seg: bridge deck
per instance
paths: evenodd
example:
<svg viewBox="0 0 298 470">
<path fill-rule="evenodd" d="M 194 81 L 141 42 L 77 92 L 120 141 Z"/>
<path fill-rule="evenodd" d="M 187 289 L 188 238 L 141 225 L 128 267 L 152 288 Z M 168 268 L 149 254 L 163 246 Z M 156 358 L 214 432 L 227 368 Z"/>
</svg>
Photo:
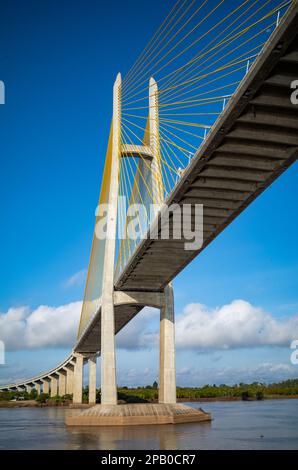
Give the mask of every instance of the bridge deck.
<svg viewBox="0 0 298 470">
<path fill-rule="evenodd" d="M 296 160 L 298 153 L 298 106 L 290 102 L 291 82 L 298 79 L 298 9 L 297 4 L 285 15 L 285 21 L 279 26 L 232 98 L 205 141 L 167 200 L 168 205 L 175 203 L 180 205 L 187 203 L 204 205 L 204 239 L 202 249 L 190 251 L 184 249 L 185 240 L 154 240 L 146 239 L 142 241 L 124 271 L 116 281 L 115 289 L 120 290 L 140 290 L 160 291 L 213 240 L 255 199 Z M 100 335 L 100 313 L 99 311 L 76 346 L 77 351 L 91 351 L 99 349 Z M 140 306 L 116 307 L 116 333 L 141 310 Z"/>
</svg>

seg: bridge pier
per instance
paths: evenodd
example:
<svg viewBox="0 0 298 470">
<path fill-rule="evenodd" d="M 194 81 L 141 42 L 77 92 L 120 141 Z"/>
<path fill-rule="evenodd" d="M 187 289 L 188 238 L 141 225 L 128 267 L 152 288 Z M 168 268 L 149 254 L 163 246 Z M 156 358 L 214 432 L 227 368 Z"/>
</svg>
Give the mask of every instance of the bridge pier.
<svg viewBox="0 0 298 470">
<path fill-rule="evenodd" d="M 164 404 L 176 404 L 176 378 L 175 355 L 175 330 L 173 285 L 169 284 L 163 292 L 129 291 L 115 291 L 114 296 L 114 306 L 119 307 L 122 305 L 139 305 L 159 308 L 160 312 L 160 358 L 159 363 L 160 369 L 159 373 L 160 377 L 159 382 L 159 403 Z"/>
<path fill-rule="evenodd" d="M 164 297 L 164 304 L 160 310 L 160 372 L 159 395 L 159 403 L 170 404 L 176 403 L 176 379 L 175 356 L 175 336 L 174 313 L 174 308 L 173 289 L 171 283 L 165 288 Z"/>
<path fill-rule="evenodd" d="M 43 393 L 45 394 L 49 394 L 49 380 L 45 379 L 42 380 L 43 388 Z"/>
<path fill-rule="evenodd" d="M 74 371 L 74 367 L 70 368 L 67 365 L 66 372 L 66 393 L 70 395 L 73 394 L 73 385 Z"/>
<path fill-rule="evenodd" d="M 50 394 L 51 398 L 56 397 L 58 394 L 58 380 L 56 376 L 51 376 L 50 379 L 51 379 L 50 388 Z"/>
<path fill-rule="evenodd" d="M 96 402 L 96 377 L 97 363 L 97 359 L 95 355 L 90 357 L 88 363 L 89 361 L 89 404 L 95 404 Z"/>
<path fill-rule="evenodd" d="M 82 400 L 83 378 L 83 371 L 84 359 L 83 355 L 77 354 L 76 353 L 75 358 L 74 375 L 73 380 L 74 378 L 73 389 L 73 403 L 76 404 L 82 404 Z"/>
<path fill-rule="evenodd" d="M 62 371 L 60 371 L 58 372 L 59 378 L 58 388 L 59 392 L 59 396 L 63 396 L 66 395 L 66 373 Z"/>
<path fill-rule="evenodd" d="M 34 383 L 37 394 L 38 395 L 40 395 L 41 391 L 41 384 L 39 382 L 35 382 L 37 383 Z"/>
</svg>

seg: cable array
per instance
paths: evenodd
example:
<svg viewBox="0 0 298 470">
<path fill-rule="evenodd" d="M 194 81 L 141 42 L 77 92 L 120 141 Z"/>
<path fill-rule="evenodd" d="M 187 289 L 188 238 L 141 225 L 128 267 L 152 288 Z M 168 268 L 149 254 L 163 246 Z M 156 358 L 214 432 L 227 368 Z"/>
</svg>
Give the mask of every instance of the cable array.
<svg viewBox="0 0 298 470">
<path fill-rule="evenodd" d="M 147 205 L 155 203 L 150 184 L 153 178 L 161 179 L 164 199 L 170 193 L 206 138 L 209 132 L 244 78 L 290 5 L 291 1 L 265 0 L 247 0 L 232 2 L 225 0 L 178 0 L 124 78 L 122 89 L 121 136 L 122 142 L 129 144 L 143 145 L 148 131 L 148 96 L 151 92 L 149 82 L 153 76 L 158 85 L 158 99 L 159 155 L 161 170 L 159 175 L 152 174 L 151 166 L 141 153 L 133 157 L 122 158 L 120 173 L 120 192 L 130 203 Z M 118 272 L 123 269 L 148 227 L 150 220 L 144 221 L 144 217 L 135 222 L 140 234 L 134 241 L 127 237 L 119 243 Z M 124 235 L 131 220 L 127 215 L 126 209 L 122 207 L 119 211 L 119 219 Z"/>
</svg>

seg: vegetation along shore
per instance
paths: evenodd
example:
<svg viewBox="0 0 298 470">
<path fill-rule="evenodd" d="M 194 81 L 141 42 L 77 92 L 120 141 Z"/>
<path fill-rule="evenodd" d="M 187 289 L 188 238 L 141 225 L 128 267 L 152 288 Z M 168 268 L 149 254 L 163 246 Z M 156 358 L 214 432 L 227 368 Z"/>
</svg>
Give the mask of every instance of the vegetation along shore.
<svg viewBox="0 0 298 470">
<path fill-rule="evenodd" d="M 266 384 L 256 382 L 249 384 L 241 383 L 233 385 L 205 385 L 202 387 L 177 387 L 177 400 L 181 402 L 226 401 L 233 401 L 242 400 L 247 401 L 269 399 L 298 398 L 298 378 L 277 383 Z M 72 402 L 72 395 L 57 396 L 53 397 L 42 393 L 38 396 L 36 391 L 32 390 L 29 394 L 28 391 L 0 392 L 0 407 L 14 407 L 19 406 L 23 407 L 34 406 L 69 406 Z M 147 403 L 158 401 L 158 385 L 155 381 L 152 385 L 148 385 L 145 387 L 138 387 L 134 388 L 122 387 L 118 388 L 118 400 L 122 403 Z M 88 404 L 88 387 L 85 387 L 83 393 L 83 403 Z M 97 391 L 97 402 L 100 403 L 100 388 Z"/>
</svg>

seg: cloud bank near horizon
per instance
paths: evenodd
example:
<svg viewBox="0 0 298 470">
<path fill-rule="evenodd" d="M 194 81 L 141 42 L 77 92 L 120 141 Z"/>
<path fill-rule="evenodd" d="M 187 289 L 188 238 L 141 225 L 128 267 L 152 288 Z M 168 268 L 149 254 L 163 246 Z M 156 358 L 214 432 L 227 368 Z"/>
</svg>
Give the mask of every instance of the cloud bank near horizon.
<svg viewBox="0 0 298 470">
<path fill-rule="evenodd" d="M 230 385 L 242 382 L 245 383 L 251 383 L 255 381 L 265 383 L 278 382 L 292 378 L 297 378 L 297 367 L 290 364 L 267 362 L 261 362 L 250 367 L 223 367 L 201 368 L 188 366 L 182 367 L 177 369 L 177 385 L 186 387 L 201 386 L 208 384 L 215 384 L 219 385 L 223 383 Z M 118 372 L 118 383 L 122 386 L 142 386 L 152 384 L 155 380 L 159 380 L 158 370 L 154 367 L 136 368 L 121 368 Z M 14 363 L 0 368 L 0 385 L 11 383 L 32 377 L 36 373 L 41 372 L 24 368 L 18 364 Z M 86 376 L 85 384 L 88 384 Z"/>
<path fill-rule="evenodd" d="M 298 338 L 298 315 L 294 315 L 283 320 L 276 318 L 271 314 L 243 300 L 235 300 L 230 303 L 213 309 L 201 304 L 188 304 L 176 318 L 176 344 L 178 349 L 202 352 L 211 350 L 223 350 L 260 347 L 289 347 L 291 341 Z M 27 307 L 10 308 L 7 312 L 0 314 L 0 340 L 4 341 L 7 351 L 26 349 L 51 348 L 71 348 L 75 343 L 82 302 L 74 302 L 69 304 L 57 307 L 53 307 L 42 305 L 32 311 Z M 150 349 L 158 347 L 159 332 L 157 331 L 158 311 L 151 308 L 146 308 L 117 335 L 117 348 L 130 350 L 137 349 Z"/>
<path fill-rule="evenodd" d="M 266 383 L 279 382 L 285 380 L 297 378 L 297 368 L 290 364 L 267 362 L 261 362 L 247 367 L 227 367 L 199 368 L 191 366 L 183 367 L 177 370 L 177 386 L 190 387 L 194 387 L 203 386 L 207 384 L 214 384 L 218 385 L 222 384 L 233 385 L 237 383 L 249 383 L 256 382 Z M 135 368 L 124 369 L 119 371 L 119 382 L 124 386 L 141 386 L 145 384 L 152 384 L 154 380 L 159 380 L 157 369 L 147 367 L 143 369 Z"/>
</svg>

